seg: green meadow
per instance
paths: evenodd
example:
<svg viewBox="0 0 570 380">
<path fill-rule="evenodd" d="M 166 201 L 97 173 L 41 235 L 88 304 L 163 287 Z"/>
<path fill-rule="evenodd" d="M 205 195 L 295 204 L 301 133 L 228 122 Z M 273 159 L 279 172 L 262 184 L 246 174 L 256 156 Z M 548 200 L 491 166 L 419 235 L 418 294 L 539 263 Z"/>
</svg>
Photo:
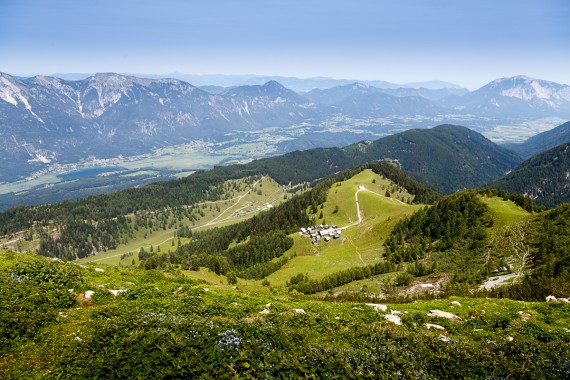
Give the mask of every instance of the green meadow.
<svg viewBox="0 0 570 380">
<path fill-rule="evenodd" d="M 340 228 L 346 227 L 339 239 L 332 239 L 328 242 L 322 241 L 316 245 L 312 245 L 310 237 L 294 234 L 294 245 L 287 253 L 291 258 L 284 267 L 267 277 L 271 285 L 282 286 L 293 276 L 299 273 L 307 274 L 312 279 L 320 278 L 331 272 L 376 263 L 382 259 L 384 241 L 397 221 L 422 207 L 421 205 L 411 205 L 404 203 L 411 197 L 405 190 L 400 191 L 392 182 L 370 171 L 366 170 L 345 181 L 333 185 L 322 208 L 318 211 L 316 224 L 336 225 Z M 393 197 L 386 197 L 386 190 L 393 191 Z M 357 211 L 357 198 L 361 216 L 360 223 Z M 319 218 L 321 211 L 323 216 Z"/>
</svg>

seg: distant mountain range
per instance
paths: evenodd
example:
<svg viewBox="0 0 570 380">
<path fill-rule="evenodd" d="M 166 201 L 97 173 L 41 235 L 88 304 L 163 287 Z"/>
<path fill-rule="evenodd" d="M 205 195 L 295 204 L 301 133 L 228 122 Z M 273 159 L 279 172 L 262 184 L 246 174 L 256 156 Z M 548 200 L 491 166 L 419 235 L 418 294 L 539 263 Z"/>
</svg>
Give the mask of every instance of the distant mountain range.
<svg viewBox="0 0 570 380">
<path fill-rule="evenodd" d="M 517 76 L 510 78 L 504 78 L 496 80 L 475 91 L 466 94 L 462 96 L 451 96 L 442 99 L 441 104 L 458 112 L 491 117 L 535 117 L 556 115 L 566 118 L 570 118 L 570 86 L 547 81 L 529 78 L 525 76 Z"/>
<path fill-rule="evenodd" d="M 114 74 L 99 74 L 80 81 L 67 81 L 52 77 L 36 77 L 25 79 L 19 79 L 0 73 L 0 165 L 7 170 L 0 171 L 0 181 L 9 180 L 18 174 L 23 175 L 50 162 L 72 162 L 91 155 L 99 157 L 111 157 L 144 153 L 153 147 L 173 145 L 200 138 L 215 138 L 231 130 L 255 130 L 269 126 L 286 126 L 317 117 L 322 118 L 326 112 L 318 105 L 275 82 L 269 82 L 262 86 L 249 86 L 237 88 L 222 95 L 213 95 L 180 80 L 170 79 L 151 80 Z"/>
<path fill-rule="evenodd" d="M 410 95 L 392 95 L 398 92 L 393 89 L 390 94 L 385 90 L 359 83 L 347 85 L 324 90 L 315 89 L 303 95 L 316 103 L 325 104 L 334 107 L 338 112 L 351 117 L 380 117 L 388 115 L 423 115 L 432 116 L 446 113 L 444 109 L 426 98 L 419 95 L 420 91 L 411 89 L 400 89 L 400 93 L 407 93 Z M 424 90 L 423 93 L 432 93 L 432 91 Z"/>
<path fill-rule="evenodd" d="M 163 75 L 136 73 L 121 73 L 122 75 L 148 78 L 153 79 L 173 78 L 185 81 L 193 84 L 198 87 L 211 86 L 225 88 L 237 87 L 245 85 L 261 85 L 272 80 L 280 83 L 286 87 L 294 91 L 302 93 L 307 92 L 316 88 L 321 89 L 325 89 L 360 82 L 370 86 L 386 89 L 409 88 L 422 88 L 434 90 L 445 89 L 455 89 L 469 92 L 456 84 L 437 80 L 400 84 L 377 80 L 336 79 L 329 77 L 312 77 L 304 78 L 280 76 L 246 75 L 196 75 L 175 72 Z M 56 77 L 68 80 L 81 80 L 91 76 L 94 74 L 80 73 L 58 73 L 51 75 Z"/>
<path fill-rule="evenodd" d="M 534 199 L 537 203 L 551 207 L 564 203 L 570 202 L 570 143 L 563 144 L 534 156 L 525 161 L 502 179 L 487 185 L 491 187 L 525 195 Z"/>
<path fill-rule="evenodd" d="M 178 79 L 148 79 L 111 73 L 94 75 L 82 80 L 70 81 L 52 77 L 17 78 L 0 72 L 0 167 L 0 181 L 10 181 L 24 176 L 51 163 L 71 163 L 90 156 L 102 158 L 145 153 L 156 147 L 169 146 L 200 138 L 216 140 L 231 131 L 254 131 L 269 127 L 287 127 L 300 123 L 318 123 L 339 115 L 354 118 L 374 118 L 397 115 L 414 117 L 418 116 L 447 120 L 440 115 L 457 114 L 497 115 L 534 117 L 570 115 L 570 86 L 521 77 L 497 80 L 478 90 L 461 96 L 452 94 L 462 89 L 443 89 L 378 88 L 365 83 L 354 83 L 323 90 L 314 90 L 301 95 L 272 80 L 262 85 L 239 86 L 210 93 Z"/>
</svg>

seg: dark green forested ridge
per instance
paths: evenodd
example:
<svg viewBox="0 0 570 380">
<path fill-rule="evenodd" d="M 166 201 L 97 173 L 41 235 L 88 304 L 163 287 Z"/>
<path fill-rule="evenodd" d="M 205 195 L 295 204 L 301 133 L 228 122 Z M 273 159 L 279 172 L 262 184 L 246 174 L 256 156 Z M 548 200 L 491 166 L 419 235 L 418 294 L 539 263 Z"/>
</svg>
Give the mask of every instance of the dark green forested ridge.
<svg viewBox="0 0 570 380">
<path fill-rule="evenodd" d="M 527 160 L 503 178 L 499 180 L 486 185 L 486 187 L 493 188 L 524 194 L 535 199 L 536 203 L 550 207 L 553 207 L 559 204 L 570 202 L 570 179 L 567 174 L 570 173 L 570 143 L 566 143 L 539 154 Z"/>
<path fill-rule="evenodd" d="M 349 157 L 366 157 L 367 161 L 385 158 L 397 160 L 403 171 L 415 179 L 441 192 L 448 194 L 467 188 L 476 188 L 481 186 L 495 178 L 499 178 L 523 161 L 518 155 L 493 143 L 480 134 L 467 128 L 453 125 L 441 125 L 430 129 L 414 129 L 380 139 L 368 144 L 357 144 L 344 149 Z"/>
<path fill-rule="evenodd" d="M 478 187 L 488 182 L 492 178 L 499 178 L 522 161 L 518 155 L 493 143 L 477 132 L 464 127 L 453 125 L 442 125 L 429 129 L 413 129 L 371 141 L 360 142 L 343 148 L 321 148 L 304 151 L 297 151 L 281 156 L 256 161 L 254 165 L 264 173 L 272 172 L 272 177 L 279 183 L 310 181 L 315 178 L 325 177 L 335 172 L 357 166 L 364 163 L 385 160 L 396 162 L 401 170 L 416 180 L 444 193 L 448 194 L 461 189 Z"/>
</svg>

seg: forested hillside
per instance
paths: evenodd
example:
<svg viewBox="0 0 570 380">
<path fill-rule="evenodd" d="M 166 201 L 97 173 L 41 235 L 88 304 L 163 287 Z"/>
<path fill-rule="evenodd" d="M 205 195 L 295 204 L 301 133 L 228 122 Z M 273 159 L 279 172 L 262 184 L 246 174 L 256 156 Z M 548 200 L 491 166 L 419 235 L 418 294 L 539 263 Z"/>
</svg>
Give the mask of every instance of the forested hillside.
<svg viewBox="0 0 570 380">
<path fill-rule="evenodd" d="M 497 181 L 487 185 L 487 187 L 501 189 L 510 192 L 514 192 L 527 195 L 535 200 L 539 204 L 551 207 L 570 201 L 570 143 L 566 143 L 530 158 L 503 178 Z"/>
<path fill-rule="evenodd" d="M 282 156 L 257 161 L 251 164 L 260 170 L 277 174 L 274 178 L 280 183 L 309 181 L 315 178 L 321 178 L 338 171 L 348 169 L 367 162 L 383 160 L 396 164 L 402 171 L 418 181 L 446 194 L 467 188 L 476 188 L 501 177 L 522 162 L 521 158 L 516 154 L 491 142 L 480 134 L 467 128 L 453 125 L 442 125 L 429 129 L 415 129 L 382 138 L 371 142 L 367 141 L 351 145 L 344 148 L 327 148 L 293 152 Z"/>
<path fill-rule="evenodd" d="M 73 259 L 85 257 L 112 249 L 133 239 L 136 232 L 141 228 L 169 230 L 176 231 L 182 221 L 192 222 L 201 211 L 197 204 L 206 201 L 214 201 L 231 198 L 236 191 L 243 190 L 225 182 L 231 179 L 245 179 L 241 187 L 252 185 L 261 173 L 270 173 L 281 179 L 293 170 L 282 170 L 283 166 L 270 164 L 276 161 L 269 160 L 250 165 L 222 167 L 210 171 L 200 172 L 180 180 L 157 183 L 138 189 L 130 189 L 111 194 L 92 197 L 74 202 L 64 202 L 52 205 L 15 208 L 0 214 L 0 234 L 5 235 L 27 230 L 27 236 L 40 238 L 39 254 L 46 256 Z M 415 194 L 417 202 L 431 202 L 439 197 L 436 192 L 414 181 L 389 164 L 375 163 L 361 167 L 356 171 L 370 168 L 386 176 Z M 288 230 L 307 222 L 307 216 L 300 214 L 305 212 L 305 208 L 313 204 L 322 202 L 300 200 L 296 198 L 286 207 L 287 219 L 272 222 L 272 228 Z M 259 218 L 275 218 L 282 209 L 278 208 Z M 301 197 L 318 197 L 319 191 L 325 191 L 318 188 Z M 304 179 L 309 179 L 310 172 L 299 170 Z M 244 238 L 250 235 L 249 227 L 244 227 L 248 232 L 240 235 Z M 320 186 L 330 186 L 332 179 Z M 349 171 L 340 175 L 349 175 Z"/>
<path fill-rule="evenodd" d="M 421 129 L 411 130 L 377 140 L 369 144 L 362 144 L 349 147 L 345 149 L 350 157 L 364 156 L 368 160 L 385 158 L 397 161 L 401 169 L 414 178 L 446 194 L 467 188 L 475 188 L 479 187 L 495 178 L 499 178 L 523 161 L 519 156 L 504 148 L 499 147 L 478 133 L 463 127 L 451 125 L 441 125 L 428 130 Z"/>
<path fill-rule="evenodd" d="M 485 249 L 487 236 L 486 229 L 492 225 L 492 220 L 487 206 L 479 200 L 475 192 L 463 192 L 445 198 L 432 207 L 426 208 L 398 223 L 392 231 L 385 243 L 387 260 L 392 260 L 398 263 L 402 261 L 413 262 L 426 268 L 431 268 L 435 265 L 440 265 L 447 262 L 441 255 L 449 256 L 454 255 L 461 259 L 462 263 L 454 268 L 444 268 L 445 271 L 454 272 L 456 277 L 465 276 L 468 272 L 470 277 L 476 281 L 480 280 L 484 277 L 475 271 L 471 261 Z M 418 275 L 425 275 L 430 269 L 418 270 Z M 431 254 L 435 254 L 428 260 L 422 260 Z M 434 257 L 437 252 L 440 257 Z"/>
</svg>

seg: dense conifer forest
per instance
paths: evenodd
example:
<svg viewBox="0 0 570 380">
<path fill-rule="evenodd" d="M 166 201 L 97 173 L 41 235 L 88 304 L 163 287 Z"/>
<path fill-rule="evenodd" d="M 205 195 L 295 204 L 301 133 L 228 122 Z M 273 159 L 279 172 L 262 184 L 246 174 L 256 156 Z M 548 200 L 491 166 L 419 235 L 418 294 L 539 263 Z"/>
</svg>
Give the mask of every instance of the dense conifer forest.
<svg viewBox="0 0 570 380">
<path fill-rule="evenodd" d="M 503 178 L 486 186 L 499 189 L 514 193 L 524 194 L 534 199 L 538 204 L 550 207 L 554 207 L 557 205 L 570 202 L 570 186 L 568 182 L 568 174 L 570 171 L 570 143 L 566 143 L 531 157 Z"/>
</svg>

